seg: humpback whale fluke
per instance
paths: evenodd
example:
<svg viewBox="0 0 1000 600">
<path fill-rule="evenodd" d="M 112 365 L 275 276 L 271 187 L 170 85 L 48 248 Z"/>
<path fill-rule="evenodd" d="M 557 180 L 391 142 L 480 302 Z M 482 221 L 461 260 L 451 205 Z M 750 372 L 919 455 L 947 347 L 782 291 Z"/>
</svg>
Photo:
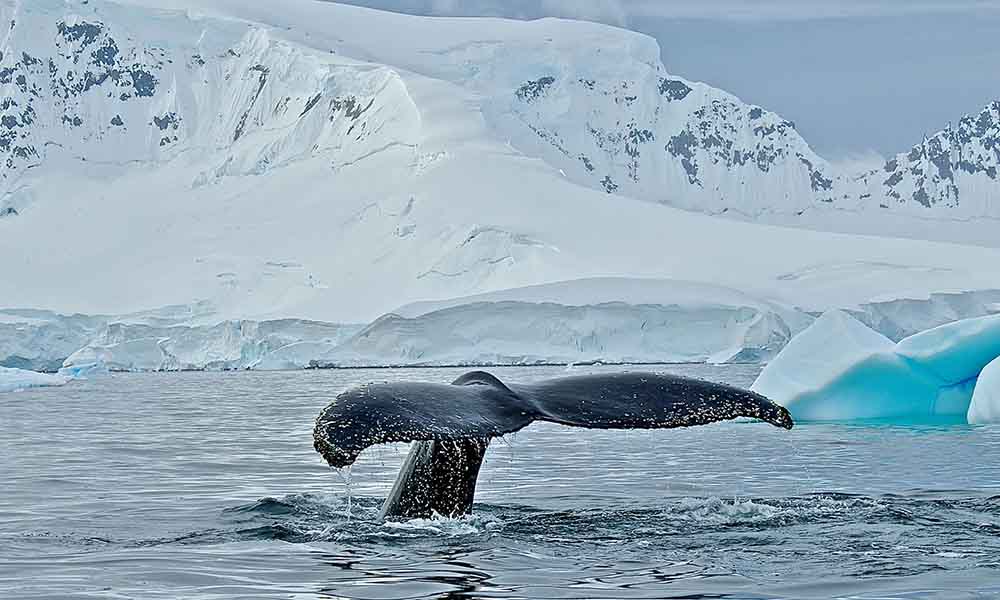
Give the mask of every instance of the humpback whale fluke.
<svg viewBox="0 0 1000 600">
<path fill-rule="evenodd" d="M 471 508 L 479 469 L 491 438 L 518 431 L 536 420 L 588 428 L 611 429 L 643 429 L 685 427 L 744 417 L 756 418 L 790 430 L 794 424 L 787 410 L 756 393 L 723 384 L 672 375 L 649 373 L 619 373 L 562 377 L 525 385 L 506 385 L 490 373 L 475 370 L 461 376 L 450 385 L 418 382 L 369 383 L 346 390 L 321 411 L 314 428 L 314 447 L 330 465 L 339 468 L 352 464 L 363 450 L 373 445 L 392 442 L 415 442 L 382 509 L 382 516 L 419 517 L 436 513 L 447 516 L 466 514 Z"/>
</svg>

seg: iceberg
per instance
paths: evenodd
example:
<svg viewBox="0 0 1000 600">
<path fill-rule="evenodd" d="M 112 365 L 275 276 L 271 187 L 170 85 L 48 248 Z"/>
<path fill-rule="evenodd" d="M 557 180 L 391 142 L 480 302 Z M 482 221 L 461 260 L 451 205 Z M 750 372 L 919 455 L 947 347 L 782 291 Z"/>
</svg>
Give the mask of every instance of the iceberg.
<svg viewBox="0 0 1000 600">
<path fill-rule="evenodd" d="M 967 415 L 968 422 L 972 424 L 1000 423 L 1000 356 L 989 363 L 981 372 L 976 383 L 970 406 Z"/>
<path fill-rule="evenodd" d="M 0 367 L 0 393 L 19 391 L 31 388 L 40 387 L 61 386 L 68 382 L 70 378 L 60 375 L 55 375 L 14 368 Z"/>
<path fill-rule="evenodd" d="M 983 368 L 1000 354 L 1000 315 L 961 320 L 951 324 L 937 327 L 904 339 L 898 343 L 896 351 L 914 365 L 931 372 L 941 380 L 956 383 L 975 378 Z"/>
<path fill-rule="evenodd" d="M 895 343 L 844 312 L 830 310 L 793 339 L 763 371 L 751 388 L 786 406 L 798 421 L 862 420 L 877 419 L 905 422 L 948 420 L 978 422 L 1000 417 L 1000 410 L 994 417 L 989 382 L 984 380 L 979 403 L 973 403 L 981 371 L 1000 355 L 1000 314 L 958 321 L 921 332 Z"/>
</svg>

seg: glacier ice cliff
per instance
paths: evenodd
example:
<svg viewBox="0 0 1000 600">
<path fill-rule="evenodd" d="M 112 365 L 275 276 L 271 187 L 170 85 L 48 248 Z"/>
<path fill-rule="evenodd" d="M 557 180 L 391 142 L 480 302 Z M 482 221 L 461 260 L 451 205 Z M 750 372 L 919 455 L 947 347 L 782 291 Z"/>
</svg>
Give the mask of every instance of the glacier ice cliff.
<svg viewBox="0 0 1000 600">
<path fill-rule="evenodd" d="M 812 320 L 808 315 L 722 287 L 678 281 L 617 278 L 592 278 L 518 288 L 438 302 L 426 302 L 407 305 L 377 319 L 335 351 L 329 359 L 332 364 L 518 364 L 596 362 L 760 362 L 775 354 L 792 336 Z"/>
<path fill-rule="evenodd" d="M 334 348 L 361 327 L 291 319 L 268 321 L 225 321 L 210 325 L 152 325 L 145 323 L 111 322 L 93 339 L 65 359 L 63 368 L 99 364 L 110 370 L 122 371 L 229 370 L 251 368 L 300 368 L 308 365 L 308 359 L 301 363 L 291 362 L 287 357 L 296 355 L 292 350 L 306 344 L 311 348 Z"/>
<path fill-rule="evenodd" d="M 587 362 L 723 362 L 766 363 L 816 318 L 809 312 L 721 286 L 670 280 L 605 277 L 574 280 L 516 288 L 446 300 L 412 303 L 395 309 L 364 326 L 297 319 L 221 319 L 208 302 L 121 315 L 69 315 L 37 310 L 0 310 L 0 365 L 52 372 L 64 366 L 76 369 L 95 363 L 112 370 L 274 369 L 344 366 L 574 363 Z M 955 321 L 1000 312 L 1000 291 L 932 294 L 924 299 L 885 300 L 845 309 L 842 316 L 848 324 L 867 325 L 888 343 Z"/>
</svg>

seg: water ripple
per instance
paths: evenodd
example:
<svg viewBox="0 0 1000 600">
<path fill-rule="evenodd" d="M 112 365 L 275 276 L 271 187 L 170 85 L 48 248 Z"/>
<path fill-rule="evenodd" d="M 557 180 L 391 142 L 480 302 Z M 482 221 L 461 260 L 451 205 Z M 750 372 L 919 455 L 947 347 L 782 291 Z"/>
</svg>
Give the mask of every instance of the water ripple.
<svg viewBox="0 0 1000 600">
<path fill-rule="evenodd" d="M 207 373 L 114 376 L 57 389 L 24 392 L 0 404 L 5 491 L 0 496 L 0 597 L 9 598 L 578 598 L 984 598 L 1000 596 L 1000 428 L 945 426 L 912 428 L 812 425 L 785 432 L 750 424 L 727 424 L 673 431 L 600 432 L 539 425 L 492 445 L 482 472 L 473 516 L 385 523 L 376 518 L 407 448 L 393 445 L 366 452 L 354 467 L 350 493 L 313 452 L 309 432 L 314 415 L 338 391 L 354 381 L 403 377 L 448 381 L 457 376 L 454 369 L 391 372 Z M 672 366 L 665 369 L 746 385 L 756 373 L 753 367 Z M 502 369 L 502 378 L 523 380 L 560 374 L 560 369 Z"/>
</svg>

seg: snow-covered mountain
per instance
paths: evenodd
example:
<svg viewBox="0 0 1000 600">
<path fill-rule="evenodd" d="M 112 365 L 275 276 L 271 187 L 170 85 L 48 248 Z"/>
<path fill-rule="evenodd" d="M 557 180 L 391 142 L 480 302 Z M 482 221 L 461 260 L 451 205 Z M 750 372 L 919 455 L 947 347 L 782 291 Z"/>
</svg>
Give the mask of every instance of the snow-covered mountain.
<svg viewBox="0 0 1000 600">
<path fill-rule="evenodd" d="M 960 119 L 956 127 L 949 126 L 887 162 L 883 169 L 864 173 L 859 179 L 864 185 L 863 197 L 878 203 L 878 208 L 891 210 L 903 208 L 917 214 L 921 213 L 944 218 L 973 219 L 977 218 L 1000 219 L 1000 104 L 999 100 L 990 104 L 977 115 L 969 115 Z"/>
<path fill-rule="evenodd" d="M 976 115 L 963 117 L 955 129 L 951 126 L 885 163 L 882 169 L 861 173 L 841 172 L 813 152 L 789 120 L 710 86 L 665 74 L 659 64 L 604 62 L 595 56 L 571 55 L 538 71 L 543 74 L 497 99 L 495 119 L 520 148 L 558 166 L 569 177 L 595 188 L 692 210 L 758 221 L 819 229 L 997 245 L 996 221 L 1000 216 L 1000 100 Z M 918 220 L 936 221 L 945 228 L 927 227 Z"/>
<path fill-rule="evenodd" d="M 271 168 L 324 152 L 347 164 L 375 148 L 411 143 L 420 118 L 399 78 L 389 68 L 336 64 L 317 56 L 315 52 L 272 39 L 267 29 L 219 19 L 205 24 L 185 14 L 142 11 L 112 3 L 79 4 L 42 0 L 8 6 L 10 28 L 3 43 L 0 82 L 3 87 L 0 147 L 5 193 L 0 212 L 18 213 L 26 209 L 34 194 L 28 169 L 52 170 L 68 162 L 84 169 L 102 169 L 112 176 L 132 166 L 150 168 L 183 156 L 205 160 L 190 185 L 208 185 L 221 177 L 264 174 Z"/>
<path fill-rule="evenodd" d="M 858 308 L 880 301 L 1000 288 L 1000 249 L 822 232 L 822 228 L 916 238 L 966 240 L 997 246 L 992 223 L 933 204 L 927 220 L 914 205 L 877 208 L 874 175 L 844 176 L 814 154 L 787 120 L 719 90 L 667 74 L 652 38 L 588 22 L 418 18 L 308 0 L 273 3 L 226 0 L 0 0 L 0 22 L 9 23 L 0 47 L 0 305 L 89 315 L 130 314 L 166 306 L 200 306 L 194 331 L 98 322 L 79 337 L 98 354 L 139 339 L 171 366 L 194 364 L 203 358 L 244 365 L 244 350 L 260 340 L 249 324 L 294 319 L 340 323 L 364 323 L 405 304 L 585 278 L 650 278 L 737 290 L 761 306 L 783 306 L 805 314 L 836 307 Z M 978 170 L 952 169 L 963 199 L 983 189 L 981 207 L 995 206 L 989 168 L 995 130 L 969 121 L 969 150 L 952 151 Z M 208 339 L 219 323 L 217 335 L 233 342 L 214 354 L 163 339 Z M 318 328 L 298 341 L 340 347 Z M 277 363 L 301 360 L 300 347 L 272 357 Z M 563 303 L 559 318 L 575 319 L 574 303 Z M 800 225 L 814 230 L 774 227 L 749 220 Z M 739 332 L 728 329 L 717 340 L 737 340 Z M 364 355 L 362 341 L 343 341 Z M 381 322 L 387 340 L 399 333 Z M 9 328 L 25 331 L 15 314 Z M 768 354 L 777 346 L 753 342 Z M 699 213 L 737 215 L 739 221 Z"/>
<path fill-rule="evenodd" d="M 500 128 L 514 132 L 519 146 L 539 155 L 581 181 L 604 190 L 665 203 L 687 209 L 713 213 L 735 212 L 753 217 L 772 210 L 799 211 L 818 202 L 832 202 L 836 192 L 831 167 L 808 147 L 791 122 L 758 106 L 749 105 L 721 90 L 665 74 L 659 64 L 601 60 L 599 48 L 591 57 L 579 51 L 570 64 L 542 70 L 548 73 L 521 85 L 497 111 Z"/>
<path fill-rule="evenodd" d="M 499 135 L 529 155 L 541 157 L 574 180 L 599 189 L 697 211 L 766 219 L 768 214 L 797 215 L 824 205 L 842 209 L 874 208 L 936 218 L 1000 217 L 998 166 L 1000 162 L 1000 101 L 888 161 L 883 169 L 861 174 L 839 173 L 811 150 L 790 121 L 720 90 L 665 73 L 655 42 L 640 35 L 600 28 L 579 39 L 584 27 L 557 27 L 561 36 L 531 35 L 534 24 L 498 28 L 519 31 L 515 39 L 474 38 L 478 26 L 469 26 L 472 39 L 384 65 L 342 64 L 273 35 L 284 25 L 201 18 L 191 12 L 142 10 L 129 3 L 40 1 L 27 4 L 9 0 L 4 10 L 9 27 L 3 42 L 0 148 L 5 185 L 0 214 L 20 214 L 37 194 L 21 181 L 24 171 L 70 159 L 105 166 L 168 161 L 186 153 L 211 156 L 194 181 L 202 186 L 224 176 L 258 174 L 299 159 L 331 151 L 341 164 L 350 164 L 373 151 L 397 145 L 415 146 L 420 132 L 420 112 L 393 66 L 431 73 L 483 94 L 482 111 Z M 397 15 L 367 16 L 374 26 L 401 19 Z M 226 2 L 179 3 L 225 10 Z M 343 7 L 332 7 L 323 15 L 335 21 Z M 235 11 L 237 15 L 259 12 L 252 7 Z M 366 59 L 378 46 L 357 52 Z M 347 32 L 336 32 L 342 47 Z"/>
</svg>

